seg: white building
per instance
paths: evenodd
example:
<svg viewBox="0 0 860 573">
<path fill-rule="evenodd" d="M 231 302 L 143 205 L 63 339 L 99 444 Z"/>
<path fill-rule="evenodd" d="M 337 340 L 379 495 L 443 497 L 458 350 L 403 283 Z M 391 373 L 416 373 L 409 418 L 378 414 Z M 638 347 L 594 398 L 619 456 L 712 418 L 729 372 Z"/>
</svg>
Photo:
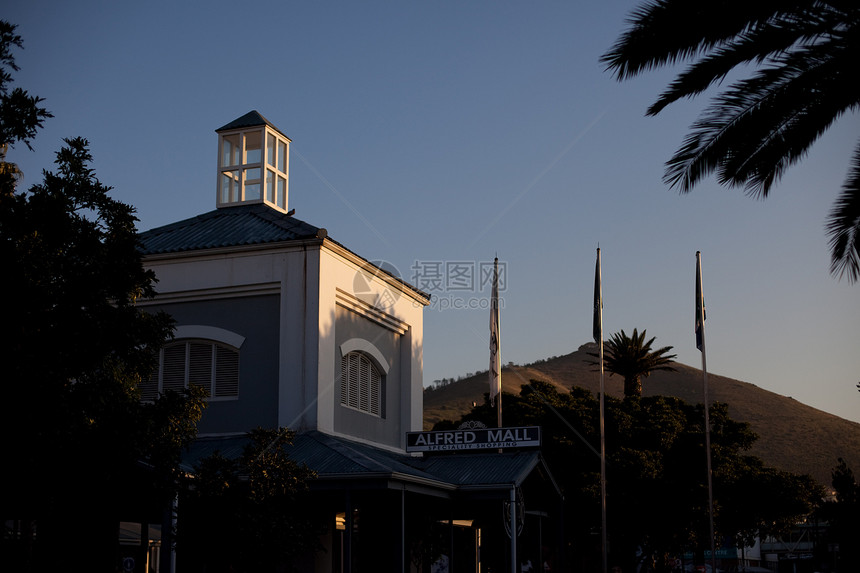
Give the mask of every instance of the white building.
<svg viewBox="0 0 860 573">
<path fill-rule="evenodd" d="M 481 562 L 480 544 L 494 548 L 492 558 L 485 553 L 482 560 L 513 571 L 503 535 L 500 501 L 535 485 L 533 517 L 542 522 L 549 514 L 548 504 L 558 506 L 558 493 L 537 451 L 424 457 L 406 454 L 406 433 L 422 430 L 423 311 L 429 296 L 330 238 L 325 230 L 294 218 L 289 210 L 289 139 L 255 110 L 218 129 L 216 209 L 198 216 L 141 233 L 145 266 L 156 273 L 158 295 L 147 307 L 168 312 L 176 321 L 175 339 L 162 350 L 159 370 L 144 387 L 144 397 L 196 383 L 210 388 L 209 404 L 200 423 L 200 438 L 187 463 L 217 449 L 223 453 L 238 452 L 248 431 L 256 427 L 288 427 L 298 433 L 291 455 L 318 472 L 313 488 L 320 497 L 320 511 L 329 512 L 331 526 L 322 543 L 326 549 L 305 566 L 314 571 L 364 571 L 372 561 L 380 571 L 409 570 L 407 521 L 418 512 L 437 511 L 450 529 L 449 557 L 453 571 L 477 571 Z M 359 526 L 364 529 L 357 542 L 352 536 Z"/>
</svg>

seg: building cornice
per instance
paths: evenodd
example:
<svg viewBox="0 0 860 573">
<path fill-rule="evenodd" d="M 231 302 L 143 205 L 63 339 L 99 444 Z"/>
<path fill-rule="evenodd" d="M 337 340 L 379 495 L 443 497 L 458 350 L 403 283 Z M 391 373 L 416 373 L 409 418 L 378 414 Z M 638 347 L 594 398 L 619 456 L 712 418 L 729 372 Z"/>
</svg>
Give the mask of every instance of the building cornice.
<svg viewBox="0 0 860 573">
<path fill-rule="evenodd" d="M 251 296 L 276 295 L 281 292 L 281 284 L 276 282 L 202 289 L 162 292 L 156 291 L 155 297 L 151 299 L 139 299 L 135 304 L 140 307 L 154 306 L 171 303 L 200 301 Z"/>
<path fill-rule="evenodd" d="M 361 269 L 373 275 L 378 279 L 383 281 L 389 286 L 408 296 L 416 302 L 424 306 L 430 305 L 430 295 L 421 291 L 404 280 L 394 276 L 360 256 L 351 251 L 342 245 L 331 239 L 325 238 L 323 241 L 323 246 L 333 253 L 347 260 Z"/>
<path fill-rule="evenodd" d="M 321 247 L 326 239 L 315 238 L 246 245 L 201 249 L 144 255 L 143 260 L 144 265 L 151 264 L 165 264 L 184 263 L 190 259 L 205 260 L 223 259 L 227 256 L 253 256 L 261 254 L 272 254 L 292 252 L 310 247 Z"/>
<path fill-rule="evenodd" d="M 324 248 L 333 254 L 346 260 L 358 268 L 367 272 L 408 297 L 418 304 L 425 306 L 430 305 L 430 295 L 414 287 L 404 280 L 393 275 L 335 241 L 320 232 L 321 236 L 310 238 L 268 243 L 220 247 L 143 255 L 143 265 L 158 265 L 186 263 L 191 260 L 201 261 L 222 259 L 231 256 L 253 256 L 263 254 L 276 254 L 280 252 L 286 253 L 309 248 Z"/>
</svg>

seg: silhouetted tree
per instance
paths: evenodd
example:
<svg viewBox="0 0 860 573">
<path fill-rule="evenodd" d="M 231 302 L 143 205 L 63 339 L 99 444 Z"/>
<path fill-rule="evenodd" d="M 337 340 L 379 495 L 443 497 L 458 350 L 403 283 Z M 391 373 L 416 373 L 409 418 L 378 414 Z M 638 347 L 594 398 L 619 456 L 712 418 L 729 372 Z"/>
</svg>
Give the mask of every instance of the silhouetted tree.
<svg viewBox="0 0 860 573">
<path fill-rule="evenodd" d="M 4 193 L 10 192 L 20 174 L 17 166 L 5 161 L 6 152 L 18 142 L 23 143 L 29 148 L 31 140 L 42 125 L 44 120 L 52 116 L 47 110 L 39 105 L 44 98 L 29 95 L 26 91 L 19 87 L 11 89 L 9 84 L 12 80 L 11 72 L 19 69 L 15 64 L 12 48 L 22 48 L 22 38 L 14 32 L 17 27 L 6 21 L 0 21 L 0 181 Z"/>
<path fill-rule="evenodd" d="M 285 447 L 292 443 L 294 433 L 285 428 L 271 430 L 257 429 L 249 433 L 249 441 L 239 458 L 229 459 L 217 453 L 202 460 L 197 464 L 186 495 L 180 502 L 181 516 L 178 526 L 177 553 L 184 571 L 285 571 L 295 566 L 297 558 L 316 548 L 322 524 L 314 517 L 319 514 L 307 503 L 308 481 L 315 476 L 312 471 L 288 458 Z"/>
<path fill-rule="evenodd" d="M 0 374 L 4 394 L 0 404 L 0 432 L 4 437 L 3 460 L 5 471 L 0 473 L 0 521 L 5 529 L 0 539 L 0 569 L 20 571 L 56 570 L 61 555 L 63 570 L 113 571 L 120 511 L 145 499 L 158 505 L 175 495 L 181 449 L 193 439 L 203 403 L 201 394 L 193 389 L 188 396 L 169 395 L 153 403 L 141 403 L 138 385 L 154 368 L 157 350 L 171 334 L 172 322 L 168 315 L 144 313 L 135 303 L 154 295 L 152 273 L 144 269 L 137 243 L 134 208 L 111 198 L 90 167 L 92 159 L 85 139 L 65 139 L 66 146 L 57 153 L 56 172 L 44 171 L 42 182 L 19 192 L 16 167 L 4 163 L 0 173 L 0 259 L 3 265 L 0 295 L 5 302 L 0 345 Z M 0 151 L 18 142 L 28 143 L 49 113 L 39 106 L 41 99 L 8 87 L 15 64 L 10 49 L 22 45 L 11 24 L 0 21 Z M 82 535 L 87 548 L 86 558 L 81 557 Z M 8 523 L 14 523 L 15 533 L 5 534 Z"/>
<path fill-rule="evenodd" d="M 620 400 L 607 396 L 605 406 L 607 469 L 607 520 L 612 563 L 622 563 L 624 571 L 635 571 L 638 565 L 647 563 L 658 569 L 667 566 L 667 558 L 698 547 L 709 547 L 708 500 L 704 450 L 703 405 L 691 405 L 675 397 L 652 396 L 634 400 Z M 504 395 L 506 426 L 537 425 L 542 427 L 542 451 L 557 482 L 563 490 L 566 512 L 577 519 L 565 519 L 568 546 L 578 548 L 575 558 L 586 570 L 599 566 L 599 557 L 585 555 L 595 532 L 600 530 L 599 402 L 590 391 L 576 387 L 564 394 L 548 383 L 533 380 L 523 386 L 519 395 Z M 719 535 L 748 539 L 753 536 L 783 533 L 810 512 L 820 499 L 821 490 L 810 476 L 800 476 L 765 466 L 759 459 L 747 453 L 757 438 L 747 424 L 730 419 L 727 404 L 711 404 L 710 413 L 717 531 Z M 433 429 L 451 429 L 466 420 L 478 420 L 494 426 L 496 413 L 486 400 L 457 422 L 441 422 Z"/>
<path fill-rule="evenodd" d="M 654 116 L 674 101 L 698 95 L 733 72 L 750 70 L 748 77 L 737 79 L 711 102 L 667 165 L 664 180 L 684 193 L 714 172 L 720 185 L 743 187 L 748 195 L 765 198 L 786 169 L 804 157 L 810 147 L 841 114 L 860 108 L 860 86 L 855 76 L 860 49 L 860 7 L 855 0 L 775 0 L 703 2 L 680 0 L 654 0 L 642 3 L 631 15 L 630 26 L 601 59 L 620 81 L 652 69 L 687 60 L 693 63 L 675 78 L 646 113 Z M 831 250 L 831 272 L 852 282 L 860 278 L 860 146 L 856 147 L 847 177 L 826 224 Z"/>
<path fill-rule="evenodd" d="M 829 524 L 828 541 L 839 545 L 838 563 L 836 565 L 836 571 L 857 571 L 860 567 L 860 556 L 855 549 L 856 541 L 860 536 L 860 485 L 857 481 L 852 470 L 844 459 L 839 458 L 837 465 L 832 472 L 832 484 L 834 492 L 834 498 L 827 501 L 821 508 L 820 517 Z"/>
</svg>

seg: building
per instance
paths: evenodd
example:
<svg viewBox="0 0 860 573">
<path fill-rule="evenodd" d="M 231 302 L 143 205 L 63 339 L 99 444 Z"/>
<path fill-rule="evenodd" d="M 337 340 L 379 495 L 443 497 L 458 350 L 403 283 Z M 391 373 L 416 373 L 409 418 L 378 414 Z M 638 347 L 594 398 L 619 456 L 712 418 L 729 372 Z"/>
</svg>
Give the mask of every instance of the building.
<svg viewBox="0 0 860 573">
<path fill-rule="evenodd" d="M 289 455 L 317 472 L 311 491 L 330 526 L 320 541 L 324 549 L 301 565 L 309 571 L 417 571 L 427 564 L 414 563 L 412 548 L 421 540 L 410 538 L 410 522 L 428 515 L 447 532 L 447 550 L 432 559 L 453 571 L 519 571 L 516 561 L 539 563 L 556 559 L 554 532 L 559 531 L 559 492 L 537 449 L 427 456 L 407 451 L 407 434 L 422 431 L 423 308 L 429 303 L 429 296 L 329 237 L 326 230 L 296 219 L 289 209 L 289 138 L 254 110 L 218 129 L 216 210 L 141 233 L 145 266 L 156 273 L 158 295 L 147 308 L 169 312 L 177 322 L 175 340 L 162 348 L 159 371 L 143 386 L 144 399 L 194 383 L 210 388 L 209 405 L 200 424 L 200 439 L 186 461 L 190 472 L 195 461 L 215 449 L 226 455 L 240 451 L 248 431 L 256 427 L 288 427 L 298 433 Z M 521 529 L 519 543 L 510 544 L 505 525 L 509 529 Z M 177 562 L 162 558 L 161 567 L 183 567 L 181 554 Z M 138 539 L 129 546 L 144 547 L 147 541 Z"/>
</svg>

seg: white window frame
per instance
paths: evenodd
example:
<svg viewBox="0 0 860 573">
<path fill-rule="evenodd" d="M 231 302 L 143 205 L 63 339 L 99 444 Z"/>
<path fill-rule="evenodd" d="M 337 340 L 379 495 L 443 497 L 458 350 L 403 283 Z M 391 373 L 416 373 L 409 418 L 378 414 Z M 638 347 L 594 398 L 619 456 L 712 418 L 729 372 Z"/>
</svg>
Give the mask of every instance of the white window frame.
<svg viewBox="0 0 860 573">
<path fill-rule="evenodd" d="M 340 346 L 341 356 L 340 405 L 346 408 L 364 413 L 376 417 L 385 418 L 385 391 L 387 374 L 390 368 L 388 363 L 383 354 L 371 343 L 365 340 L 355 338 L 345 342 Z"/>
<path fill-rule="evenodd" d="M 187 389 L 194 376 L 199 376 L 205 369 L 192 373 L 192 343 L 199 352 L 201 346 L 208 346 L 210 351 L 209 363 L 208 386 L 204 384 L 209 394 L 205 400 L 212 402 L 239 400 L 239 351 L 246 337 L 224 329 L 205 325 L 184 325 L 176 328 L 174 341 L 167 344 L 160 350 L 158 370 L 153 375 L 157 377 L 155 388 L 155 395 L 163 395 L 164 388 L 165 351 L 174 352 L 180 345 L 184 347 L 183 368 L 181 389 Z M 228 363 L 222 365 L 235 372 L 228 381 L 219 380 L 219 351 L 228 353 Z M 224 391 L 223 384 L 235 387 L 235 392 L 225 396 L 218 396 L 219 391 Z M 174 389 L 180 389 L 177 379 L 173 385 Z M 151 400 L 150 396 L 144 395 L 144 401 Z M 144 384 L 149 385 L 151 390 L 151 379 Z"/>
<path fill-rule="evenodd" d="M 289 197 L 289 148 L 290 140 L 267 125 L 261 125 L 220 133 L 218 143 L 217 207 L 242 204 L 264 203 L 286 213 Z M 226 138 L 238 137 L 239 164 L 224 165 L 223 145 Z M 245 186 L 248 171 L 253 169 L 260 169 L 259 186 L 261 196 L 247 200 Z M 248 162 L 247 153 L 247 137 L 252 134 L 259 134 L 261 138 L 260 161 Z M 222 195 L 222 179 L 225 174 L 231 174 L 237 187 L 237 195 L 235 199 L 231 196 L 225 199 Z M 271 173 L 272 191 L 270 200 L 266 187 L 267 173 Z M 269 137 L 275 138 L 272 150 L 274 157 L 270 164 L 268 143 Z M 283 181 L 283 196 L 278 196 L 279 181 Z M 279 161 L 279 154 L 283 154 L 283 161 Z"/>
<path fill-rule="evenodd" d="M 216 341 L 226 345 L 239 349 L 244 345 L 245 337 L 231 331 L 224 329 L 207 325 L 180 325 L 175 328 L 174 333 L 175 340 L 196 338 L 199 339 Z"/>
</svg>

